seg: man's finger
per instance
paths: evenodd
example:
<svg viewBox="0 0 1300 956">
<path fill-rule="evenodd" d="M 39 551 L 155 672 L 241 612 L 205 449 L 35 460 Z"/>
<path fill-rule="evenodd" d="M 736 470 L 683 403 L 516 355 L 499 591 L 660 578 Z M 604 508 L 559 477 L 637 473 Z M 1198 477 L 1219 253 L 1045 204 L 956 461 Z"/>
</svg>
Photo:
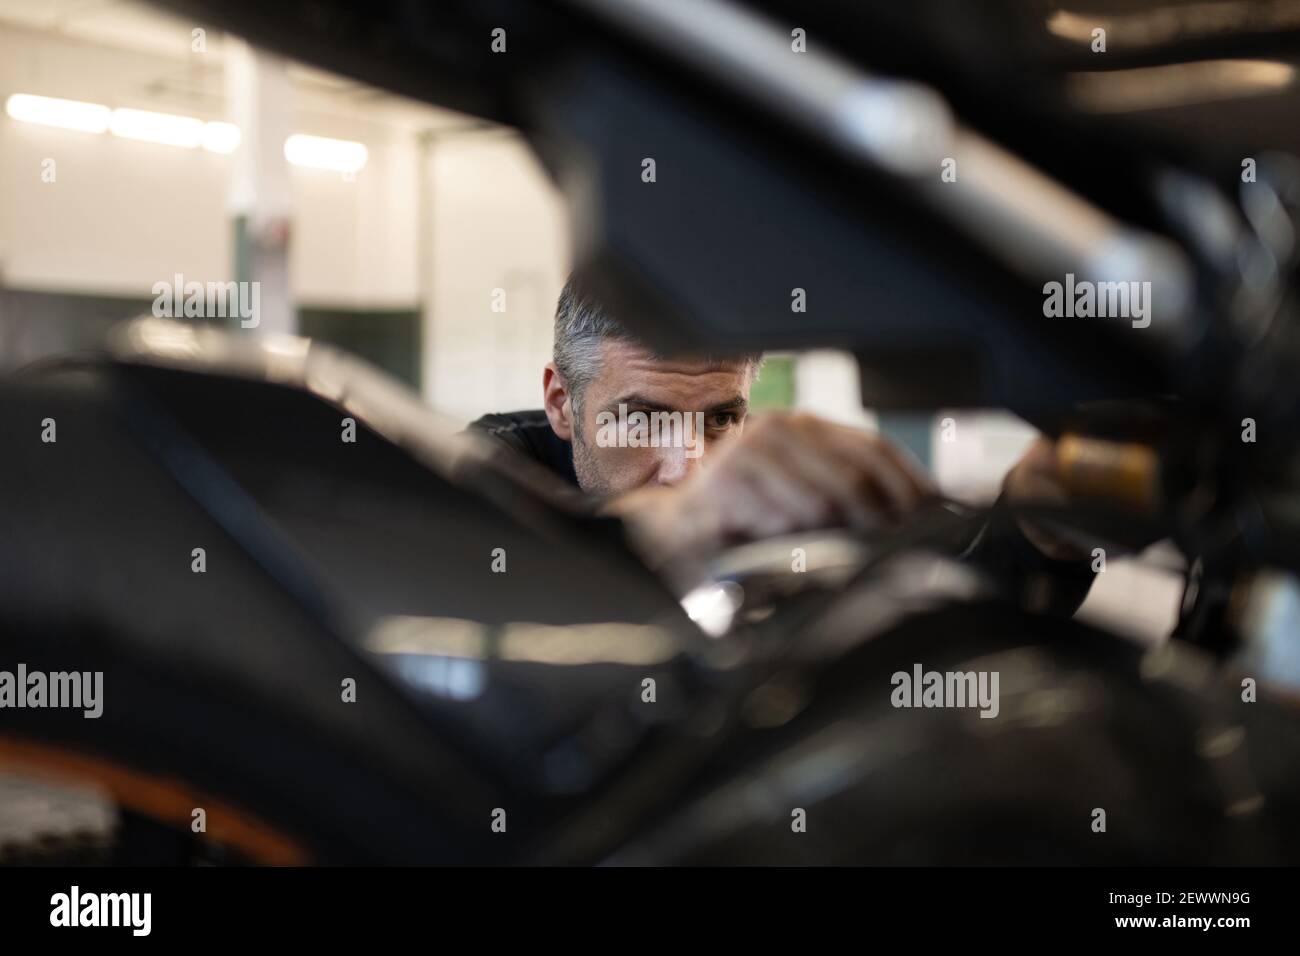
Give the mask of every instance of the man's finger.
<svg viewBox="0 0 1300 956">
<path fill-rule="evenodd" d="M 828 446 L 867 478 L 887 509 L 898 516 L 911 511 L 932 493 L 928 480 L 890 447 L 888 442 L 857 432 L 845 430 L 849 433 L 829 436 Z"/>
<path fill-rule="evenodd" d="M 833 505 L 843 518 L 856 527 L 867 528 L 877 527 L 880 523 L 879 506 L 863 486 L 863 472 L 853 464 L 844 462 L 814 437 L 791 433 L 786 440 L 782 454 L 771 456 L 772 464 L 790 479 L 802 483 Z"/>
</svg>

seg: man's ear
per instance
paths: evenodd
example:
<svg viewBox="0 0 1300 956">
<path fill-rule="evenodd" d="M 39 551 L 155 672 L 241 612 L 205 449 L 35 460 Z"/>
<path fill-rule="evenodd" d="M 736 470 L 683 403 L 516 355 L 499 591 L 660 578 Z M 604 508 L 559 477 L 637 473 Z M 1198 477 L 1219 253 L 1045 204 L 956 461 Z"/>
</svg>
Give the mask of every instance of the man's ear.
<svg viewBox="0 0 1300 956">
<path fill-rule="evenodd" d="M 574 429 L 572 401 L 569 392 L 554 363 L 549 361 L 545 366 L 543 375 L 544 407 L 550 424 L 557 437 L 568 442 L 573 440 Z"/>
</svg>

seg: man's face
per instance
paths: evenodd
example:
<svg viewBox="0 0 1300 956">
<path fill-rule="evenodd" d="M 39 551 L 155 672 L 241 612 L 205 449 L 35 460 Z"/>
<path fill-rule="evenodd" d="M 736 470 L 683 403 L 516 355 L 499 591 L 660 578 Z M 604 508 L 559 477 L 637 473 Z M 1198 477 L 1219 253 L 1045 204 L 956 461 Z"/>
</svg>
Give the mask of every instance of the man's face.
<svg viewBox="0 0 1300 956">
<path fill-rule="evenodd" d="M 572 435 L 575 470 L 583 490 L 596 494 L 617 494 L 650 484 L 677 484 L 699 467 L 711 443 L 741 433 L 747 414 L 752 372 L 744 360 L 722 362 L 658 357 L 634 344 L 617 340 L 604 342 L 601 369 L 585 390 Z M 642 421 L 651 426 L 647 435 L 640 430 Z M 644 441 L 657 434 L 659 441 Z"/>
</svg>

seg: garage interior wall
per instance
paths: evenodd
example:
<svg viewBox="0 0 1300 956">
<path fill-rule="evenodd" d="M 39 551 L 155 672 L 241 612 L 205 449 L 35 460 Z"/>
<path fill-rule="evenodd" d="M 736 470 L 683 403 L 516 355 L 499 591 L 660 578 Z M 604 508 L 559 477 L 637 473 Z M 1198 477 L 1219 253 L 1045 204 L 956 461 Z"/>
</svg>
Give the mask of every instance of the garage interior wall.
<svg viewBox="0 0 1300 956">
<path fill-rule="evenodd" d="M 0 369 L 31 360 L 64 340 L 72 347 L 92 339 L 107 319 L 133 313 L 158 281 L 225 281 L 233 278 L 234 231 L 227 205 L 231 156 L 25 123 L 0 114 Z M 354 83 L 332 81 L 312 71 L 294 77 L 302 90 L 294 119 L 294 130 L 365 143 L 370 157 L 353 181 L 337 172 L 290 166 L 292 220 L 289 263 L 291 287 L 300 318 L 319 327 L 340 328 L 339 317 L 353 314 L 360 325 L 371 317 L 388 329 L 394 316 L 406 316 L 418 348 L 420 300 L 417 265 L 419 139 L 422 129 L 462 119 L 412 103 L 378 109 Z M 0 103 L 14 93 L 29 93 L 223 120 L 220 41 L 214 36 L 205 54 L 190 53 L 188 24 L 171 24 L 154 39 L 173 38 L 167 54 L 112 46 L 9 24 L 0 19 Z M 418 361 L 407 378 L 418 381 Z"/>
</svg>

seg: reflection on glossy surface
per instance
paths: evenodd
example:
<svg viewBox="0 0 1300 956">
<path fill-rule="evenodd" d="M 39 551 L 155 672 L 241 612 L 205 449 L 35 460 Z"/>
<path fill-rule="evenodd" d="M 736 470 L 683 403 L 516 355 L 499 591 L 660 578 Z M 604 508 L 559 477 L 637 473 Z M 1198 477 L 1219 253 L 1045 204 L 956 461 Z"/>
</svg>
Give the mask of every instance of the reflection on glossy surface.
<svg viewBox="0 0 1300 956">
<path fill-rule="evenodd" d="M 1236 0 L 1233 2 L 1207 2 L 1170 5 L 1113 14 L 1063 10 L 1054 11 L 1046 20 L 1046 29 L 1056 37 L 1083 44 L 1092 44 L 1092 30 L 1099 28 L 1122 36 L 1125 48 L 1156 47 L 1173 43 L 1249 32 L 1260 33 L 1300 27 L 1300 1 L 1291 0 Z"/>
<path fill-rule="evenodd" d="M 719 583 L 708 583 L 694 589 L 683 597 L 681 603 L 688 616 L 710 637 L 722 637 L 730 628 L 737 612 L 743 604 L 744 594 L 740 584 L 728 581 Z"/>
<path fill-rule="evenodd" d="M 468 659 L 426 655 L 397 654 L 389 656 L 389 663 L 399 678 L 424 692 L 458 701 L 468 701 L 480 697 L 486 686 L 486 670 L 480 662 Z"/>
<path fill-rule="evenodd" d="M 1070 74 L 1067 78 L 1067 89 L 1072 105 L 1093 113 L 1127 112 L 1184 106 L 1231 99 L 1274 94 L 1289 88 L 1295 81 L 1296 69 L 1287 63 L 1249 60 L 1210 60 L 1134 69 Z"/>
<path fill-rule="evenodd" d="M 1278 570 L 1258 573 L 1243 590 L 1240 601 L 1241 629 L 1245 639 L 1244 646 L 1235 663 L 1243 674 L 1259 676 L 1262 680 L 1284 688 L 1294 694 L 1300 692 L 1300 649 L 1294 639 L 1300 631 L 1300 578 Z"/>
<path fill-rule="evenodd" d="M 662 627 L 613 622 L 556 626 L 514 621 L 495 628 L 476 621 L 457 618 L 408 616 L 388 616 L 381 619 L 364 640 L 365 649 L 378 654 L 424 655 L 485 661 L 492 659 L 510 662 L 567 666 L 597 664 L 652 665 L 670 661 L 681 650 L 677 637 Z"/>
</svg>

